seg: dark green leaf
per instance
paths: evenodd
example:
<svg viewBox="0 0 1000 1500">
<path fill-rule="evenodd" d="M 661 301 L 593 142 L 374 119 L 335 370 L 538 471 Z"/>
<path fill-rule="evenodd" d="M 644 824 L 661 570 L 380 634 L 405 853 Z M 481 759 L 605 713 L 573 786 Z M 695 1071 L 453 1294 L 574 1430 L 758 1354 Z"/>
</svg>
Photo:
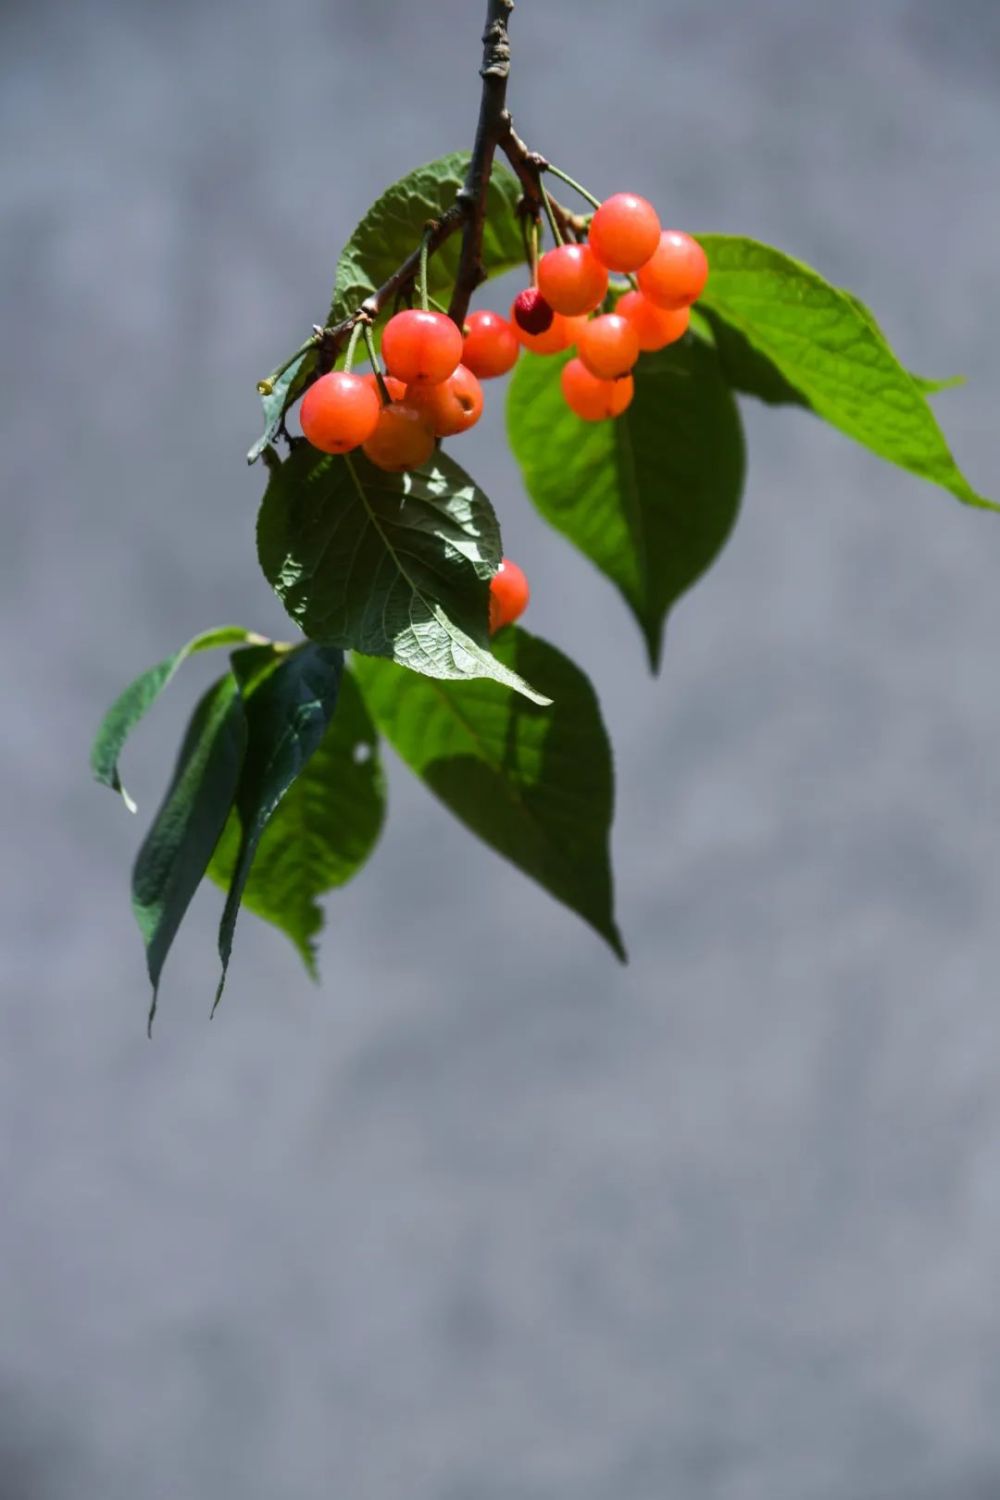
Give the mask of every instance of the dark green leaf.
<svg viewBox="0 0 1000 1500">
<path fill-rule="evenodd" d="M 620 419 L 596 423 L 582 422 L 567 408 L 560 389 L 560 371 L 566 357 L 522 356 L 515 370 L 508 397 L 508 434 L 531 498 L 543 516 L 567 536 L 619 587 L 642 626 L 653 670 L 658 669 L 665 613 L 714 560 L 729 534 L 738 511 L 744 471 L 743 439 L 735 403 L 712 348 L 693 336 L 657 354 L 643 356 L 635 370 L 635 400 Z"/>
<path fill-rule="evenodd" d="M 246 642 L 263 643 L 265 638 L 238 627 L 221 627 L 198 635 L 177 651 L 139 676 L 125 689 L 105 716 L 94 742 L 91 753 L 91 767 L 97 780 L 119 792 L 131 812 L 136 811 L 135 805 L 120 781 L 118 760 L 128 735 L 157 699 L 183 662 L 191 655 L 210 649 Z"/>
<path fill-rule="evenodd" d="M 454 153 L 420 167 L 388 188 L 374 203 L 357 226 L 340 256 L 329 323 L 333 325 L 349 315 L 386 280 L 419 244 L 427 221 L 437 219 L 452 206 L 464 182 L 469 157 L 467 153 Z M 482 254 L 483 267 L 490 277 L 510 270 L 524 262 L 523 240 L 516 210 L 521 191 L 513 174 L 498 163 L 494 167 L 489 188 Z M 431 257 L 429 264 L 429 289 L 432 296 L 447 300 L 454 284 L 460 250 L 460 234 L 456 233 Z"/>
<path fill-rule="evenodd" d="M 553 707 L 544 710 L 493 682 L 440 683 L 372 659 L 355 659 L 354 667 L 375 723 L 404 760 L 471 830 L 595 928 L 621 958 L 626 955 L 614 919 L 608 843 L 613 810 L 613 772 L 610 748 L 596 697 L 587 677 L 554 647 L 514 627 L 497 635 L 496 654 L 514 670 L 528 675 L 553 697 Z"/>
<path fill-rule="evenodd" d="M 163 963 L 191 899 L 207 867 L 226 820 L 238 783 L 247 734 L 243 708 L 235 677 L 231 673 L 212 686 L 198 704 L 185 735 L 171 785 L 136 859 L 132 882 L 133 909 L 146 945 L 147 966 L 154 993 L 148 1022 L 151 1028 Z"/>
<path fill-rule="evenodd" d="M 736 330 L 801 395 L 814 412 L 880 456 L 947 489 L 965 503 L 991 509 L 1000 507 L 976 493 L 958 468 L 917 381 L 900 365 L 869 310 L 856 297 L 829 284 L 811 268 L 771 247 L 738 236 L 700 235 L 712 269 L 700 306 Z"/>
<path fill-rule="evenodd" d="M 219 932 L 219 952 L 222 968 L 215 1004 L 221 997 L 231 954 L 236 918 L 260 841 L 279 804 L 322 741 L 336 704 L 343 668 L 343 652 L 309 644 L 281 657 L 256 683 L 245 673 L 238 654 L 234 659 L 234 669 L 243 699 L 247 731 L 247 742 L 234 807 L 241 831 Z"/>
<path fill-rule="evenodd" d="M 442 678 L 492 677 L 538 700 L 538 695 L 494 658 L 489 649 L 487 631 L 489 580 L 502 558 L 499 531 L 491 503 L 471 478 L 445 454 L 439 451 L 424 470 L 397 475 L 378 469 L 360 454 L 331 458 L 301 443 L 271 475 L 258 521 L 258 551 L 262 569 L 300 629 L 317 642 L 390 658 L 421 673 Z"/>
<path fill-rule="evenodd" d="M 265 419 L 265 430 L 248 452 L 247 461 L 251 464 L 255 462 L 277 435 L 285 412 L 298 396 L 305 376 L 309 374 L 315 366 L 316 350 L 308 349 L 292 362 L 272 384 L 270 390 L 260 393 Z"/>
<path fill-rule="evenodd" d="M 351 673 L 343 672 L 336 709 L 318 745 L 277 806 L 261 834 L 242 894 L 243 905 L 287 934 L 315 978 L 315 938 L 324 920 L 318 897 L 348 881 L 366 861 L 378 837 L 384 817 L 385 795 L 376 732 Z M 225 889 L 231 888 L 244 835 L 239 815 L 234 808 L 208 869 L 209 876 Z"/>
</svg>

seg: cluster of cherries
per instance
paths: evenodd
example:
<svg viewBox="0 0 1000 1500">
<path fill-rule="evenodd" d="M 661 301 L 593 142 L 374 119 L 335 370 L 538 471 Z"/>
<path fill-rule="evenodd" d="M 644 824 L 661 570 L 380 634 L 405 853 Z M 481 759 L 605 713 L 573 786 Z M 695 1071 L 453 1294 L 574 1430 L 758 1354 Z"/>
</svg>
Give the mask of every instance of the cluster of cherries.
<svg viewBox="0 0 1000 1500">
<path fill-rule="evenodd" d="M 505 375 L 514 365 L 522 347 L 541 355 L 576 349 L 561 371 L 562 392 L 570 409 L 583 420 L 596 421 L 619 416 L 634 398 L 632 369 L 642 351 L 657 351 L 678 340 L 688 328 L 691 307 L 706 283 L 709 263 L 699 243 L 682 231 L 662 230 L 656 211 L 646 199 L 630 193 L 617 193 L 601 203 L 591 218 L 587 243 L 562 243 L 547 251 L 538 262 L 536 284 L 517 295 L 508 320 L 488 309 L 469 313 L 462 331 L 445 313 L 408 308 L 389 319 L 382 336 L 385 375 L 333 371 L 324 375 L 307 390 L 300 409 L 301 430 L 312 445 L 326 453 L 343 454 L 360 447 L 372 464 L 394 473 L 420 467 L 430 459 L 437 439 L 465 432 L 477 422 L 484 406 L 481 380 Z M 528 582 L 518 566 L 505 558 L 491 583 L 490 628 L 496 630 L 518 618 L 528 604 Z M 610 271 L 636 277 L 634 287 L 619 297 L 612 313 L 597 312 L 608 294 Z"/>
</svg>

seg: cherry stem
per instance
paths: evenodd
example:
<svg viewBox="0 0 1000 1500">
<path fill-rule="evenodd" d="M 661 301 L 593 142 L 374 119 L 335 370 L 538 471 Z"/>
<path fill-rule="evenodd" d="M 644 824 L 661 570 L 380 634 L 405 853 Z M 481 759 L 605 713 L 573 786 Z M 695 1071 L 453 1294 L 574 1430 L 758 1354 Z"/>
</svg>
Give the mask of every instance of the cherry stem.
<svg viewBox="0 0 1000 1500">
<path fill-rule="evenodd" d="M 359 318 L 355 323 L 352 329 L 346 351 L 344 362 L 344 373 L 350 373 L 358 342 L 361 337 L 363 329 L 366 325 L 363 319 Z"/>
<path fill-rule="evenodd" d="M 563 236 L 547 192 L 543 183 L 539 179 L 539 190 L 542 203 L 556 247 L 564 243 Z"/>
<path fill-rule="evenodd" d="M 576 180 L 550 162 L 547 162 L 544 170 L 550 172 L 589 202 L 595 209 L 600 207 L 600 201 Z"/>
<path fill-rule="evenodd" d="M 430 234 L 425 231 L 420 247 L 419 274 L 419 280 L 421 307 L 424 312 L 429 311 L 428 269 L 429 247 Z"/>
<path fill-rule="evenodd" d="M 264 396 L 272 394 L 275 382 L 302 356 L 320 344 L 320 334 L 314 333 L 290 356 L 264 379 L 257 382 L 257 390 L 260 395 Z"/>
<path fill-rule="evenodd" d="M 366 349 L 379 390 L 383 406 L 389 405 L 392 400 L 383 375 L 379 366 L 371 326 L 368 321 L 364 321 L 360 326 L 362 326 Z"/>
</svg>

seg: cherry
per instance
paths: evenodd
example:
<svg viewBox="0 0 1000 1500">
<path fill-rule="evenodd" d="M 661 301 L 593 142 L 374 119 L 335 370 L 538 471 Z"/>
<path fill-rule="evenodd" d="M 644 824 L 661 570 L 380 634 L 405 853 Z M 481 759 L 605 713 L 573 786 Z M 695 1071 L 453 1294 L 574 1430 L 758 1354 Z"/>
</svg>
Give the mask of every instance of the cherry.
<svg viewBox="0 0 1000 1500">
<path fill-rule="evenodd" d="M 433 385 L 415 385 L 407 388 L 406 403 L 418 410 L 436 437 L 452 436 L 468 430 L 478 421 L 483 409 L 484 398 L 480 381 L 465 365 L 461 364 L 445 382 Z"/>
<path fill-rule="evenodd" d="M 531 352 L 544 355 L 559 352 L 573 345 L 587 320 L 585 317 L 567 318 L 560 314 L 554 314 L 551 324 L 542 334 L 533 335 L 516 326 L 517 337 L 523 346 Z"/>
<path fill-rule="evenodd" d="M 611 270 L 619 272 L 634 272 L 655 253 L 660 235 L 660 223 L 654 207 L 645 198 L 623 191 L 604 200 L 591 219 L 588 238 L 590 247 L 599 262 Z"/>
<path fill-rule="evenodd" d="M 536 287 L 529 287 L 520 292 L 512 304 L 511 315 L 519 333 L 542 334 L 551 327 L 553 320 L 553 310 L 540 293 Z"/>
<path fill-rule="evenodd" d="M 415 406 L 394 402 L 381 408 L 376 427 L 362 447 L 367 458 L 379 468 L 393 472 L 399 472 L 423 466 L 433 454 L 435 442 L 434 437 L 422 414 Z"/>
<path fill-rule="evenodd" d="M 637 330 L 628 319 L 614 312 L 589 320 L 577 339 L 577 351 L 580 359 L 592 375 L 604 380 L 613 380 L 628 373 L 639 357 L 640 345 Z"/>
<path fill-rule="evenodd" d="M 530 591 L 527 579 L 522 569 L 515 563 L 504 557 L 490 583 L 489 618 L 490 634 L 494 634 L 501 628 L 514 622 L 524 613 L 530 598 Z"/>
<path fill-rule="evenodd" d="M 438 312 L 409 309 L 395 314 L 386 325 L 382 339 L 382 354 L 389 372 L 407 384 L 441 382 L 453 373 L 462 356 L 462 334 L 457 325 L 446 315 Z"/>
<path fill-rule="evenodd" d="M 634 382 L 631 374 L 615 380 L 603 380 L 593 376 L 579 358 L 573 358 L 562 368 L 561 383 L 564 398 L 571 409 L 578 416 L 587 421 L 597 421 L 620 415 L 631 402 L 634 392 Z"/>
<path fill-rule="evenodd" d="M 520 348 L 516 332 L 500 314 L 487 310 L 478 310 L 467 315 L 462 361 L 466 368 L 480 379 L 497 377 L 507 373 L 517 360 Z"/>
<path fill-rule="evenodd" d="M 406 389 L 405 383 L 386 373 L 382 378 L 389 395 L 390 401 L 397 402 L 403 399 Z M 374 390 L 382 405 L 382 394 L 375 372 L 368 372 L 360 378 Z"/>
<path fill-rule="evenodd" d="M 660 236 L 658 245 L 652 256 L 638 271 L 639 289 L 650 301 L 667 310 L 690 306 L 702 292 L 709 274 L 708 260 L 704 250 L 697 241 L 683 231 L 665 229 Z"/>
<path fill-rule="evenodd" d="M 306 392 L 301 403 L 300 418 L 303 434 L 312 445 L 326 453 L 341 454 L 359 446 L 372 434 L 379 419 L 380 404 L 375 392 L 357 375 L 335 371 L 321 376 Z"/>
<path fill-rule="evenodd" d="M 616 304 L 616 311 L 631 322 L 638 336 L 640 350 L 655 351 L 663 348 L 679 339 L 687 330 L 690 320 L 689 308 L 666 309 L 656 305 L 639 292 L 630 291 L 622 296 Z"/>
<path fill-rule="evenodd" d="M 538 289 L 554 311 L 569 316 L 588 313 L 597 308 L 607 292 L 608 273 L 587 245 L 563 244 L 547 251 L 538 264 Z"/>
</svg>

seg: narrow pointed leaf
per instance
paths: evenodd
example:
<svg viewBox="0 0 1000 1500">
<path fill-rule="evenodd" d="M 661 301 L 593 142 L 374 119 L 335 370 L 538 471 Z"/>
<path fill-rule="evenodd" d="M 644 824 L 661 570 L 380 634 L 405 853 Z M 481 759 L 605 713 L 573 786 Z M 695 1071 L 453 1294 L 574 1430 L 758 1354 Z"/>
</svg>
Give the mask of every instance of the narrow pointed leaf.
<svg viewBox="0 0 1000 1500">
<path fill-rule="evenodd" d="M 263 642 L 265 638 L 238 627 L 221 627 L 196 636 L 177 651 L 140 675 L 125 689 L 109 710 L 101 724 L 91 750 L 91 769 L 99 782 L 119 792 L 129 810 L 135 812 L 137 808 L 120 780 L 118 760 L 129 734 L 155 702 L 185 660 L 190 656 L 206 650 L 247 642 Z"/>
<path fill-rule="evenodd" d="M 869 309 L 851 294 L 831 285 L 811 268 L 771 247 L 746 238 L 721 235 L 698 236 L 710 260 L 710 277 L 699 306 L 741 334 L 818 415 L 883 458 L 946 489 L 967 504 L 995 510 L 1000 507 L 977 493 L 959 469 L 925 398 L 929 383 L 913 378 L 898 361 Z"/>
<path fill-rule="evenodd" d="M 299 443 L 288 459 L 272 472 L 258 521 L 258 552 L 262 569 L 300 629 L 318 643 L 390 658 L 421 673 L 440 678 L 492 677 L 541 702 L 539 695 L 491 654 L 488 633 L 489 580 L 502 558 L 499 530 L 491 504 L 471 478 L 445 454 L 439 451 L 424 470 L 398 475 L 379 470 L 362 456 L 330 457 Z"/>
<path fill-rule="evenodd" d="M 246 738 L 243 706 L 234 675 L 229 674 L 211 687 L 198 704 L 187 729 L 170 787 L 136 859 L 132 881 L 133 909 L 146 946 L 147 966 L 153 991 L 149 1022 L 151 1028 L 163 963 L 196 888 L 204 874 L 227 817 L 238 784 Z"/>
<path fill-rule="evenodd" d="M 376 731 L 350 672 L 343 672 L 336 707 L 321 739 L 267 820 L 261 832 L 242 889 L 242 905 L 287 934 L 312 975 L 316 976 L 315 938 L 324 923 L 319 897 L 350 880 L 368 859 L 384 821 L 385 795 Z M 244 837 L 244 826 L 235 807 L 210 863 L 208 875 L 225 890 L 232 890 Z"/>
<path fill-rule="evenodd" d="M 624 960 L 624 947 L 614 919 L 609 839 L 613 810 L 613 771 L 610 747 L 595 693 L 585 674 L 553 646 L 515 627 L 497 636 L 496 652 L 512 669 L 529 676 L 552 696 L 553 706 L 544 710 L 495 682 L 439 682 L 417 676 L 386 662 L 356 657 L 353 665 L 375 724 L 409 766 L 466 826 L 591 925 Z"/>
<path fill-rule="evenodd" d="M 467 152 L 451 154 L 425 164 L 390 186 L 372 205 L 353 232 L 340 257 L 329 323 L 337 323 L 350 314 L 387 279 L 419 244 L 427 221 L 439 219 L 454 203 L 463 185 L 469 159 Z M 495 164 L 489 184 L 481 260 L 488 276 L 501 274 L 524 262 L 524 244 L 516 209 L 520 194 L 519 182 L 504 165 Z M 447 300 L 455 280 L 460 252 L 460 233 L 453 234 L 431 258 L 429 264 L 430 295 Z"/>
<path fill-rule="evenodd" d="M 285 412 L 298 396 L 305 376 L 313 370 L 316 358 L 315 350 L 307 349 L 287 367 L 273 383 L 269 391 L 259 393 L 265 419 L 265 430 L 247 453 L 247 461 L 251 464 L 255 462 L 277 435 Z"/>
<path fill-rule="evenodd" d="M 616 584 L 632 608 L 643 631 L 653 671 L 659 664 L 664 620 L 669 609 L 711 564 L 729 535 L 738 511 L 744 472 L 744 450 L 739 414 L 713 348 L 693 337 L 654 355 L 644 355 L 635 369 L 635 397 L 622 418 L 588 424 L 568 410 L 559 385 L 563 357 L 523 356 L 516 367 L 508 398 L 508 432 L 528 493 L 542 516 L 563 533 Z"/>
<path fill-rule="evenodd" d="M 306 766 L 322 740 L 335 708 L 343 669 L 343 652 L 310 644 L 280 657 L 256 683 L 243 673 L 239 655 L 234 660 L 234 670 L 244 702 L 247 740 L 234 808 L 241 831 L 219 931 L 219 953 L 222 969 L 215 1003 L 221 998 L 231 953 L 237 914 L 261 838 L 287 791 Z"/>
</svg>

